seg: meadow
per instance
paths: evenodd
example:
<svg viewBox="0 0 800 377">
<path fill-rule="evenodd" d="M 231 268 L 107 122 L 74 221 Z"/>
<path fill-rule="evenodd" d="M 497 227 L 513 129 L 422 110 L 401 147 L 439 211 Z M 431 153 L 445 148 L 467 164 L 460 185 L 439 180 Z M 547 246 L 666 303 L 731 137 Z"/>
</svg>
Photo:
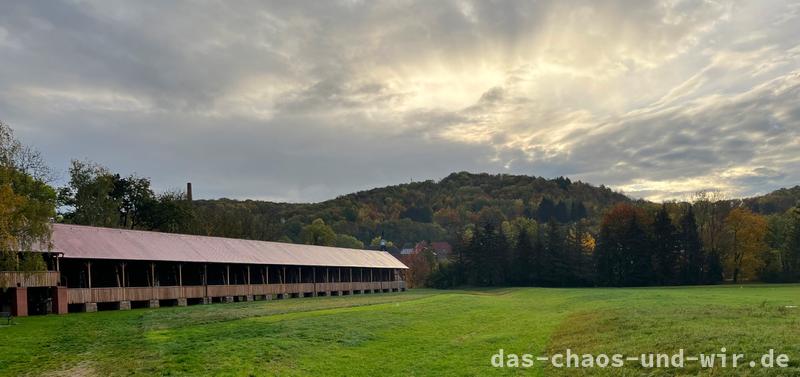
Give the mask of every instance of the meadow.
<svg viewBox="0 0 800 377">
<path fill-rule="evenodd" d="M 102 375 L 361 376 L 584 375 L 635 376 L 707 375 L 800 376 L 800 285 L 747 285 L 714 287 L 575 289 L 520 288 L 476 290 L 416 290 L 400 293 L 225 304 L 20 318 L 12 326 L 0 326 L 0 375 L 46 375 L 85 376 Z M 687 363 L 684 369 L 646 368 L 628 364 L 622 368 L 562 369 L 537 361 L 532 368 L 494 368 L 490 358 L 502 348 L 505 353 L 551 355 L 570 349 L 576 353 L 637 355 L 645 352 L 672 353 L 683 347 L 686 354 L 719 352 L 725 346 L 728 352 L 745 353 L 747 362 L 772 348 L 789 356 L 788 368 L 700 368 L 698 363 Z"/>
</svg>

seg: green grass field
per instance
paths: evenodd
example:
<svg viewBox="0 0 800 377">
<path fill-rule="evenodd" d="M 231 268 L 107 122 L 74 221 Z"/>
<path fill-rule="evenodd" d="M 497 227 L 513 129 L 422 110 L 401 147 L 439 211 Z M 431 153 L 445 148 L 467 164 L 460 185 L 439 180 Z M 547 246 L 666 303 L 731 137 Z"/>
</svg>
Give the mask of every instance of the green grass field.
<svg viewBox="0 0 800 377">
<path fill-rule="evenodd" d="M 678 288 L 606 289 L 548 289 L 530 288 L 463 291 L 416 290 L 394 294 L 297 299 L 293 300 L 91 313 L 15 319 L 16 325 L 0 326 L 0 375 L 264 375 L 405 376 L 450 375 L 707 375 L 800 376 L 800 308 L 800 286 L 766 286 Z M 639 354 L 646 352 L 670 353 L 684 347 L 687 354 L 718 352 L 723 345 L 731 352 L 759 355 L 771 348 L 790 356 L 789 369 L 740 368 L 707 370 L 690 363 L 685 369 L 644 369 L 640 367 L 570 370 L 546 367 L 539 361 L 530 369 L 492 368 L 490 358 L 500 348 L 515 354 L 551 355 L 569 348 L 578 353 Z"/>
</svg>

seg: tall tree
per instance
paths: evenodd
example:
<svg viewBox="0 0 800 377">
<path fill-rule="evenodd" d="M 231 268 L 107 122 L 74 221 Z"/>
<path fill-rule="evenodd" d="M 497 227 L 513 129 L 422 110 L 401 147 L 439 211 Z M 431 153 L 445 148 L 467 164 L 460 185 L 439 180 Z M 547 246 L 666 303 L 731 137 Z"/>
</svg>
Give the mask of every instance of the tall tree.
<svg viewBox="0 0 800 377">
<path fill-rule="evenodd" d="M 562 223 L 569 222 L 570 218 L 568 209 L 566 203 L 563 201 L 559 201 L 554 210 L 554 216 L 556 220 Z"/>
<path fill-rule="evenodd" d="M 565 252 L 565 239 L 561 228 L 554 218 L 551 218 L 545 226 L 543 257 L 544 258 L 543 265 L 544 269 L 540 276 L 544 285 L 553 286 L 566 286 L 571 279 L 570 272 L 570 263 Z"/>
<path fill-rule="evenodd" d="M 653 225 L 653 251 L 656 274 L 659 284 L 664 285 L 676 284 L 679 267 L 679 255 L 680 245 L 678 241 L 677 229 L 673 224 L 666 207 L 663 203 L 661 209 L 656 213 Z"/>
<path fill-rule="evenodd" d="M 522 227 L 518 232 L 513 254 L 513 261 L 511 269 L 513 276 L 513 282 L 517 284 L 526 285 L 531 285 L 533 281 L 532 275 L 533 271 L 533 247 L 528 229 Z"/>
<path fill-rule="evenodd" d="M 784 256 L 784 260 L 783 264 L 785 273 L 789 279 L 796 281 L 800 280 L 800 205 L 788 211 L 787 216 L 788 229 L 784 245 L 781 249 Z"/>
<path fill-rule="evenodd" d="M 69 172 L 70 177 L 69 186 L 61 189 L 59 196 L 60 203 L 70 210 L 64 214 L 65 220 L 76 224 L 97 226 L 116 227 L 119 223 L 119 209 L 121 205 L 121 200 L 113 195 L 115 188 L 114 176 L 104 167 L 94 163 L 86 161 L 73 160 Z"/>
<path fill-rule="evenodd" d="M 555 214 L 555 206 L 552 200 L 544 196 L 541 200 L 537 209 L 536 216 L 537 220 L 541 223 L 545 223 L 549 221 Z"/>
<path fill-rule="evenodd" d="M 16 138 L 13 131 L 10 126 L 0 121 L 0 166 L 13 169 L 29 176 L 35 180 L 45 183 L 51 183 L 54 179 L 54 175 L 52 170 L 45 162 L 40 152 L 29 146 L 24 144 Z"/>
<path fill-rule="evenodd" d="M 765 241 L 767 222 L 762 216 L 755 214 L 748 209 L 742 208 L 734 208 L 726 218 L 725 227 L 727 233 L 726 268 L 729 275 L 736 284 L 743 278 L 748 279 L 754 277 L 761 267 L 763 263 L 760 257 L 767 247 Z"/>
<path fill-rule="evenodd" d="M 729 201 L 725 200 L 725 196 L 720 191 L 702 191 L 695 194 L 694 203 L 695 213 L 703 248 L 704 267 L 702 281 L 704 283 L 717 283 L 721 281 L 723 277 L 722 258 L 722 245 L 725 236 L 724 219 L 729 209 Z"/>
<path fill-rule="evenodd" d="M 612 208 L 603 219 L 595 253 L 595 257 L 599 283 L 603 285 L 618 286 L 632 286 L 647 285 L 653 273 L 649 238 L 643 221 L 644 215 L 642 210 L 631 205 L 622 203 Z"/>
<path fill-rule="evenodd" d="M 49 179 L 50 170 L 43 162 L 39 153 L 25 145 L 15 138 L 10 127 L 0 121 L 0 270 L 40 270 L 46 268 L 40 253 L 30 252 L 43 247 L 49 249 L 51 232 L 50 223 L 55 216 L 56 200 L 56 191 L 45 182 Z"/>
<path fill-rule="evenodd" d="M 704 266 L 706 259 L 704 255 L 701 241 L 698 232 L 698 228 L 692 205 L 689 204 L 680 219 L 678 239 L 681 271 L 681 284 L 700 284 L 704 282 Z"/>
<path fill-rule="evenodd" d="M 40 254 L 29 252 L 41 245 L 49 249 L 49 244 L 51 231 L 50 222 L 55 215 L 56 194 L 54 189 L 45 183 L 13 168 L 0 166 L 0 270 L 39 270 L 45 268 Z"/>
<path fill-rule="evenodd" d="M 137 228 L 142 223 L 147 221 L 145 211 L 152 208 L 156 203 L 155 195 L 150 187 L 151 183 L 149 179 L 132 175 L 128 177 L 122 177 L 118 174 L 112 175 L 113 188 L 110 195 L 119 205 L 118 209 L 119 215 L 119 226 L 126 228 Z M 182 199 L 182 194 L 178 193 Z"/>
<path fill-rule="evenodd" d="M 582 201 L 573 201 L 570 212 L 570 216 L 573 221 L 578 221 L 583 219 L 587 217 L 587 211 Z"/>
</svg>

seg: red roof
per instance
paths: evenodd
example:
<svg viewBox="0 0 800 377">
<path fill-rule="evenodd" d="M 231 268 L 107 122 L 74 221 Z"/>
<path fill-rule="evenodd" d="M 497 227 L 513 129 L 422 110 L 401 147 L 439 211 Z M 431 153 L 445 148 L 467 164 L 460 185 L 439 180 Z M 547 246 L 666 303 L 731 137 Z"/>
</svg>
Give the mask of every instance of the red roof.
<svg viewBox="0 0 800 377">
<path fill-rule="evenodd" d="M 61 224 L 53 224 L 52 251 L 63 253 L 64 258 L 132 260 L 189 262 L 260 264 L 345 267 L 388 268 L 407 269 L 405 265 L 387 252 L 272 242 L 166 233 Z"/>
</svg>

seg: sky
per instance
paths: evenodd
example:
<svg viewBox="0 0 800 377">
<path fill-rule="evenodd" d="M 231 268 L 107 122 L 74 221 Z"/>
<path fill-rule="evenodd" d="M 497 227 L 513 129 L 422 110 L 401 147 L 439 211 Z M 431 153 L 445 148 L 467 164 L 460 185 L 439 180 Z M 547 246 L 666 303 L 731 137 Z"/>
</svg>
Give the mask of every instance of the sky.
<svg viewBox="0 0 800 377">
<path fill-rule="evenodd" d="M 321 201 L 359 190 L 426 179 L 440 179 L 455 171 L 535 175 L 550 178 L 561 176 L 610 187 L 633 197 L 655 200 L 683 199 L 697 190 L 717 189 L 732 197 L 757 195 L 800 182 L 800 1 L 274 1 L 6 1 L 0 2 L 0 120 L 10 125 L 22 141 L 39 149 L 64 181 L 70 159 L 90 159 L 120 173 L 150 177 L 158 190 L 177 189 L 192 181 L 195 198 L 243 198 L 297 202 Z"/>
</svg>

